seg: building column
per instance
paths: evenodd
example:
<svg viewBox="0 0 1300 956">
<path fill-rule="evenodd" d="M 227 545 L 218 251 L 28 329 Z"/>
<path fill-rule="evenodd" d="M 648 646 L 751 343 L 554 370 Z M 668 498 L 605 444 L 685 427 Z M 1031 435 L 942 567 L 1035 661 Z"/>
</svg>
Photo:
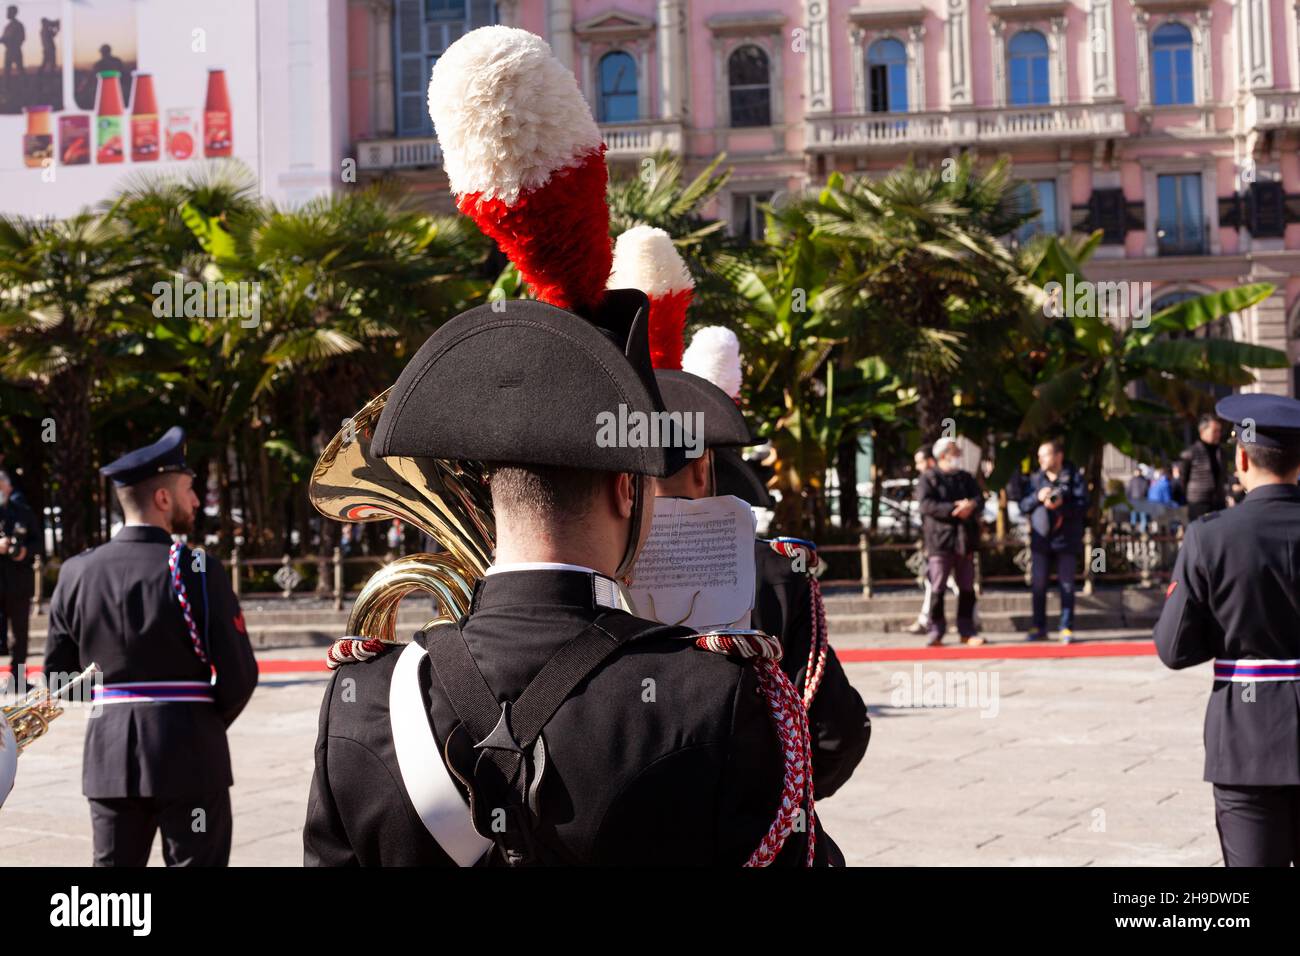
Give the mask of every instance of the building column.
<svg viewBox="0 0 1300 956">
<path fill-rule="evenodd" d="M 925 28 L 923 24 L 909 26 L 907 48 L 911 74 L 911 89 L 909 93 L 909 111 L 914 112 L 926 111 L 926 100 L 924 58 L 924 42 Z"/>
<path fill-rule="evenodd" d="M 1068 45 L 1066 41 L 1067 22 L 1065 17 L 1055 17 L 1050 22 L 1049 47 L 1052 63 L 1052 71 L 1049 82 L 1051 103 L 1055 105 L 1062 105 L 1068 103 Z"/>
<path fill-rule="evenodd" d="M 553 53 L 562 64 L 572 70 L 574 66 L 574 54 L 572 0 L 549 0 L 548 27 L 548 41 Z"/>
<path fill-rule="evenodd" d="M 1139 9 L 1134 12 L 1136 63 L 1138 78 L 1138 104 L 1139 108 L 1151 106 L 1152 98 L 1149 55 L 1150 46 L 1149 33 L 1150 15 L 1147 11 Z"/>
<path fill-rule="evenodd" d="M 1115 65 L 1113 55 L 1113 40 L 1114 34 L 1112 0 L 1091 0 L 1088 12 L 1088 39 L 1090 71 L 1090 99 L 1094 101 L 1116 97 Z"/>
<path fill-rule="evenodd" d="M 393 10 L 391 0 L 379 0 L 373 3 L 373 32 L 374 70 L 372 78 L 372 111 L 376 137 L 392 137 L 395 133 L 395 110 L 393 52 Z"/>
<path fill-rule="evenodd" d="M 1271 26 L 1268 0 L 1239 0 L 1234 10 L 1237 27 L 1242 86 L 1246 90 L 1270 89 L 1274 86 L 1271 47 Z"/>
<path fill-rule="evenodd" d="M 804 0 L 808 68 L 805 75 L 807 106 L 807 113 L 829 113 L 832 109 L 832 82 L 829 35 L 828 0 Z"/>
<path fill-rule="evenodd" d="M 659 95 L 659 116 L 666 120 L 680 120 L 682 115 L 682 93 L 684 78 L 681 52 L 682 40 L 680 29 L 680 22 L 683 16 L 681 0 L 659 0 L 657 11 L 657 48 Z"/>
<path fill-rule="evenodd" d="M 945 27 L 945 44 L 948 55 L 949 89 L 948 108 L 973 106 L 973 88 L 970 66 L 970 0 L 948 0 Z"/>
<path fill-rule="evenodd" d="M 1005 22 L 997 17 L 989 17 L 993 96 L 994 106 L 1001 108 L 1007 105 L 1006 49 Z M 1049 82 L 1056 85 L 1053 77 Z"/>
</svg>

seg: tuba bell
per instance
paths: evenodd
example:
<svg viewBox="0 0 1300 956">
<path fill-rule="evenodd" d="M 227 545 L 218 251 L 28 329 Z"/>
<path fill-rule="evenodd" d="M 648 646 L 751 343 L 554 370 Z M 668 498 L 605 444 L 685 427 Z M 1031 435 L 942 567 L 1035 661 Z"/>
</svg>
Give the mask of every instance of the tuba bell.
<svg viewBox="0 0 1300 956">
<path fill-rule="evenodd" d="M 48 732 L 51 722 L 64 712 L 59 699 L 69 696 L 73 690 L 98 671 L 98 666 L 93 663 L 76 677 L 52 691 L 47 687 L 32 688 L 18 704 L 0 707 L 0 806 L 4 802 L 14 783 L 18 757 L 32 741 Z"/>
<path fill-rule="evenodd" d="M 440 611 L 429 624 L 456 619 L 467 613 L 474 585 L 490 565 L 494 541 L 494 527 L 486 471 L 480 463 L 406 457 L 379 458 L 370 453 L 371 439 L 390 392 L 386 390 L 363 407 L 327 445 L 312 472 L 308 492 L 311 502 L 324 516 L 349 523 L 400 519 L 421 529 L 446 549 L 446 554 L 413 554 L 391 561 L 372 576 L 363 587 L 350 613 L 346 634 L 396 643 L 397 607 L 406 595 L 418 591 L 432 594 Z"/>
</svg>

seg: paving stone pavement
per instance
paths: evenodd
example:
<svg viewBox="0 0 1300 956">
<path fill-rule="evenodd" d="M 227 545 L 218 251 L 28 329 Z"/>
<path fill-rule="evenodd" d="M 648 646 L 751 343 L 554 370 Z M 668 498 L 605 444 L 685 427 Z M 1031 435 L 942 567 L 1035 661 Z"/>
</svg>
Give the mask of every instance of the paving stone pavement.
<svg viewBox="0 0 1300 956">
<path fill-rule="evenodd" d="M 1220 865 L 1210 786 L 1201 781 L 1201 721 L 1211 679 L 1208 667 L 1170 673 L 1153 657 L 925 662 L 918 673 L 914 662 L 852 663 L 845 668 L 871 709 L 874 739 L 853 780 L 818 808 L 824 825 L 854 865 Z M 323 676 L 268 675 L 231 732 L 235 779 L 233 866 L 297 865 Z M 17 785 L 0 813 L 0 866 L 85 865 L 91 860 L 88 808 L 79 790 L 84 713 L 71 710 L 21 758 Z M 315 647 L 298 653 L 278 649 L 265 657 L 318 656 Z M 934 699 L 941 682 L 949 684 L 949 700 Z M 151 862 L 162 863 L 157 841 Z"/>
</svg>

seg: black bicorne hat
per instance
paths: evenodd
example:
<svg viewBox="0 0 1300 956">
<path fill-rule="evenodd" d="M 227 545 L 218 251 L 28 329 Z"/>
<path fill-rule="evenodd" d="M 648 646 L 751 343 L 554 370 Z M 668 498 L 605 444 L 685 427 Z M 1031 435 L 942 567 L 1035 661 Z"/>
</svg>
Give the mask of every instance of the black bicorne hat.
<svg viewBox="0 0 1300 956">
<path fill-rule="evenodd" d="M 371 449 L 376 456 L 424 457 L 505 464 L 558 466 L 666 477 L 685 464 L 685 447 L 658 447 L 659 427 L 627 428 L 627 423 L 665 411 L 650 361 L 648 338 L 648 299 L 638 290 L 610 290 L 601 306 L 582 317 L 536 300 L 512 300 L 475 307 L 447 322 L 424 343 L 394 384 L 375 431 Z"/>
<path fill-rule="evenodd" d="M 734 400 L 721 389 L 702 377 L 680 370 L 659 369 L 654 371 L 667 411 L 685 414 L 701 413 L 703 417 L 704 445 L 709 448 L 742 447 L 758 443 Z"/>
</svg>

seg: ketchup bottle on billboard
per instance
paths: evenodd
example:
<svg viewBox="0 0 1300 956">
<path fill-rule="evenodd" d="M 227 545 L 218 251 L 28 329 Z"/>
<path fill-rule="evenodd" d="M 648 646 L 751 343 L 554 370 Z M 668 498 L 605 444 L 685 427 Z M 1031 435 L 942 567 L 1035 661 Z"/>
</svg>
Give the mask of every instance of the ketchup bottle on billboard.
<svg viewBox="0 0 1300 956">
<path fill-rule="evenodd" d="M 96 114 L 96 162 L 102 164 L 123 162 L 124 156 L 123 131 L 123 108 L 119 72 L 114 70 L 106 70 L 99 73 Z"/>
<path fill-rule="evenodd" d="M 135 73 L 134 78 L 131 123 L 131 159 L 136 162 L 158 160 L 160 153 L 160 126 L 152 75 L 147 73 Z"/>
<path fill-rule="evenodd" d="M 232 155 L 232 141 L 230 105 L 224 68 L 209 68 L 204 120 L 204 154 L 208 157 L 227 157 Z"/>
</svg>

